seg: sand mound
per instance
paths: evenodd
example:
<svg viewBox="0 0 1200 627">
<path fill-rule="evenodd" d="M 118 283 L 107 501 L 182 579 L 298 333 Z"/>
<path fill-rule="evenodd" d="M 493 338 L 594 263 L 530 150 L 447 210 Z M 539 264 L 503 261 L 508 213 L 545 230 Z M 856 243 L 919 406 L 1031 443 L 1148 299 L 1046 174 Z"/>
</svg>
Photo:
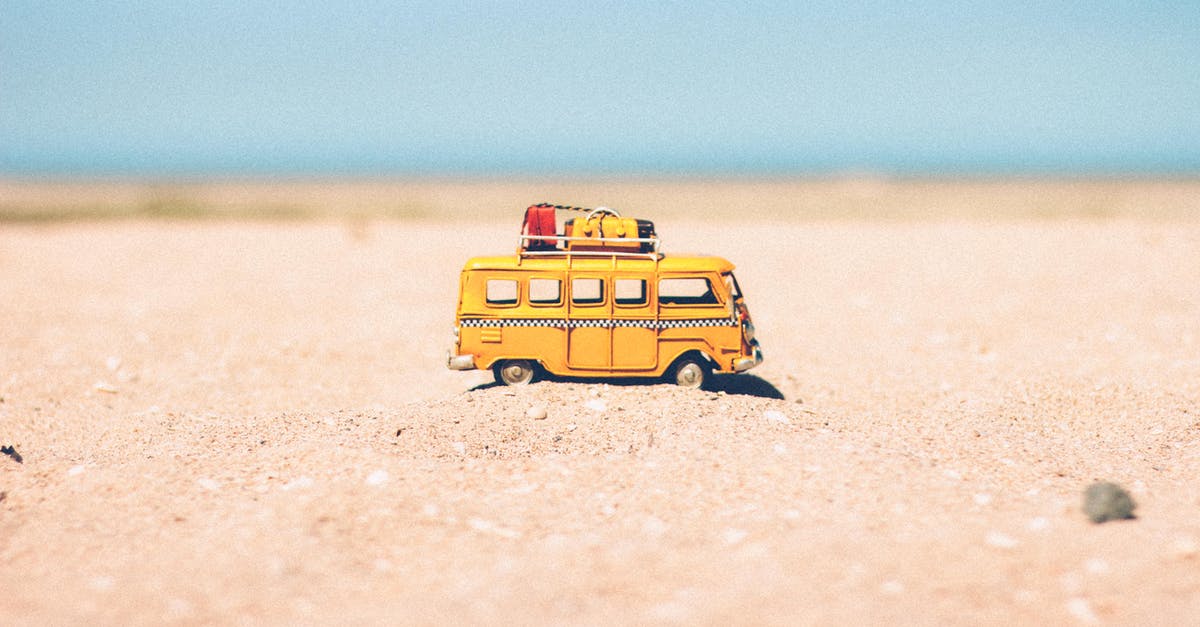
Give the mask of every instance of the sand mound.
<svg viewBox="0 0 1200 627">
<path fill-rule="evenodd" d="M 656 446 L 674 446 L 682 436 L 692 440 L 690 446 L 713 447 L 734 446 L 753 438 L 761 440 L 773 424 L 791 424 L 791 418 L 807 415 L 793 404 L 779 400 L 686 390 L 670 385 L 615 385 L 553 382 L 514 388 L 494 387 L 468 392 L 447 400 L 409 407 L 400 413 L 397 440 L 399 454 L 416 458 L 435 451 L 439 458 L 462 456 L 473 458 L 518 459 L 544 458 L 551 455 L 604 455 L 614 453 L 630 453 Z M 529 417 L 529 408 L 543 408 L 548 416 L 544 420 Z"/>
</svg>

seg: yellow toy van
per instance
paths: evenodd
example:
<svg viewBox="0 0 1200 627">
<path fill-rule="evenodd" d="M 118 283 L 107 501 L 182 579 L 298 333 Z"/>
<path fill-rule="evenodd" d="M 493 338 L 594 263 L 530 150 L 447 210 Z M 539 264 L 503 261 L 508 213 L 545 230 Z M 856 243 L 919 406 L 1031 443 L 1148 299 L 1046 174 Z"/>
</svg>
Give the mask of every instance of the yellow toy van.
<svg viewBox="0 0 1200 627">
<path fill-rule="evenodd" d="M 460 276 L 454 344 L 448 356 L 448 367 L 453 370 L 492 369 L 498 384 L 523 385 L 543 374 L 576 377 L 667 377 L 682 386 L 698 388 L 709 382 L 711 372 L 743 372 L 761 363 L 763 358 L 745 301 L 733 273 L 734 264 L 716 256 L 664 255 L 652 222 L 621 217 L 618 212 L 603 207 L 592 209 L 545 204 L 528 207 L 516 255 L 477 257 L 468 260 Z M 557 213 L 561 211 L 581 214 L 558 227 Z"/>
</svg>

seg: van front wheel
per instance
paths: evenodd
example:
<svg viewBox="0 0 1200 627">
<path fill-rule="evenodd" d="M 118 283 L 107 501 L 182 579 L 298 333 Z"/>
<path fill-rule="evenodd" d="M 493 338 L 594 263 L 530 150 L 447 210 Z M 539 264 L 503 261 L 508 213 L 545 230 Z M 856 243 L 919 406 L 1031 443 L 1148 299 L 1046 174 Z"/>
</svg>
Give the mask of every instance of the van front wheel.
<svg viewBox="0 0 1200 627">
<path fill-rule="evenodd" d="M 708 368 L 706 363 L 699 359 L 691 357 L 685 357 L 678 362 L 674 371 L 676 384 L 683 387 L 695 389 L 702 388 L 705 384 L 709 373 Z"/>
<path fill-rule="evenodd" d="M 533 379 L 534 375 L 534 365 L 528 360 L 505 360 L 497 363 L 494 368 L 494 373 L 496 382 L 501 384 L 510 386 L 523 385 L 530 383 Z"/>
</svg>

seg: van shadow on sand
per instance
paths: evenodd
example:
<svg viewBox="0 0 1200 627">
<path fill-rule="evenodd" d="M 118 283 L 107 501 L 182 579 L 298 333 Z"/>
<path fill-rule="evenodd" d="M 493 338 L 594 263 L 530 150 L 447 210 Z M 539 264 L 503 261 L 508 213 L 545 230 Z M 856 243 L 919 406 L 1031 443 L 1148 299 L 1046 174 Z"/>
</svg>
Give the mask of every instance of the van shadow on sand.
<svg viewBox="0 0 1200 627">
<path fill-rule="evenodd" d="M 714 392 L 723 392 L 729 395 L 742 395 L 773 399 L 784 400 L 785 396 L 770 382 L 755 375 L 747 374 L 714 374 L 707 390 Z M 617 386 L 650 386 L 664 383 L 659 379 L 637 378 L 600 378 L 562 377 L 542 373 L 534 382 L 556 382 L 601 383 Z M 500 387 L 498 382 L 489 382 L 472 387 L 469 391 L 477 391 Z"/>
</svg>

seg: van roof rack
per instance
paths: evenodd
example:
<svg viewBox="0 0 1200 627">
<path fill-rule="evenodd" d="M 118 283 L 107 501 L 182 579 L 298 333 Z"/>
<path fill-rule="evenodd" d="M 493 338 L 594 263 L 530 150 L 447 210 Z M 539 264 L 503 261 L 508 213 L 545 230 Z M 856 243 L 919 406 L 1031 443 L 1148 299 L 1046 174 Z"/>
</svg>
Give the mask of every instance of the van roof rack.
<svg viewBox="0 0 1200 627">
<path fill-rule="evenodd" d="M 586 220 L 607 215 L 620 218 L 620 214 L 615 210 L 605 207 L 588 208 L 546 203 L 542 203 L 528 207 L 518 246 L 518 259 L 538 257 L 558 257 L 570 259 L 576 257 L 601 258 L 622 258 L 645 259 L 657 261 L 663 257 L 660 238 L 652 231 L 649 237 L 582 237 L 557 234 L 553 214 L 555 210 L 587 212 Z M 540 222 L 534 212 L 549 210 L 550 223 Z M 608 244 L 627 246 L 635 243 L 640 245 L 638 251 L 604 246 Z M 573 241 L 589 245 L 591 249 L 571 249 Z M 551 229 L 546 233 L 545 226 Z"/>
</svg>

